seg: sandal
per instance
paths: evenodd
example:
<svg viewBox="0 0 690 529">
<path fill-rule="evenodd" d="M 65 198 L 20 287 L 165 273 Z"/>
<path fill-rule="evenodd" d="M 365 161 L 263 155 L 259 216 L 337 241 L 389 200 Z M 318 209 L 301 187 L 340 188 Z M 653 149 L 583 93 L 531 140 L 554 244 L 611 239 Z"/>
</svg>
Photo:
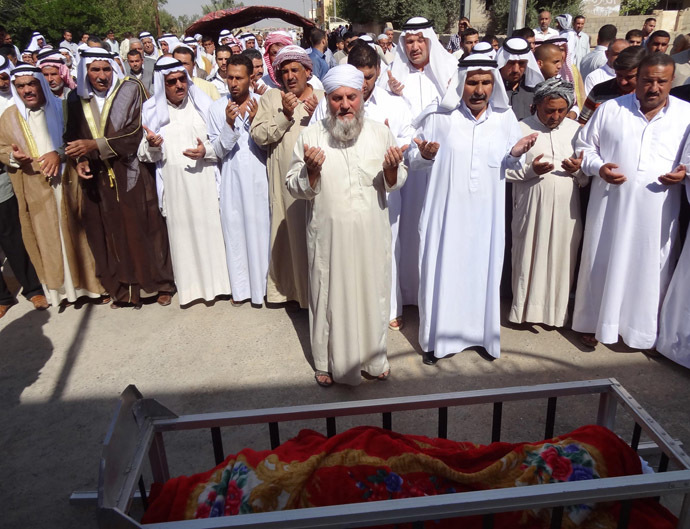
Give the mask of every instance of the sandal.
<svg viewBox="0 0 690 529">
<path fill-rule="evenodd" d="M 318 370 L 315 370 L 315 379 L 318 385 L 322 387 L 328 387 L 332 386 L 334 382 L 330 373 Z M 319 377 L 326 377 L 328 380 L 320 380 Z"/>
<path fill-rule="evenodd" d="M 397 317 L 389 322 L 389 329 L 395 331 L 400 331 L 404 326 L 404 325 L 402 317 Z"/>
<path fill-rule="evenodd" d="M 110 303 L 111 303 L 112 299 L 109 295 L 102 295 L 101 298 L 96 300 L 96 303 L 99 304 L 106 305 Z"/>
<path fill-rule="evenodd" d="M 380 381 L 384 381 L 388 379 L 389 378 L 391 373 L 391 369 L 389 368 L 387 371 L 377 376 L 376 379 Z"/>
<path fill-rule="evenodd" d="M 580 336 L 580 340 L 582 344 L 590 348 L 594 349 L 597 345 L 599 343 L 594 334 L 581 334 Z"/>
</svg>

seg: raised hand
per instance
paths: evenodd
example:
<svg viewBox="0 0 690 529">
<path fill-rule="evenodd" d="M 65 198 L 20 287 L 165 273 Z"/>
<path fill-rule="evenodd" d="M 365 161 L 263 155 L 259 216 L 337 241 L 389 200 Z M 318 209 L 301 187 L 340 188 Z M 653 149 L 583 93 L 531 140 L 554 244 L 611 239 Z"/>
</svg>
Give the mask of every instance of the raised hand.
<svg viewBox="0 0 690 529">
<path fill-rule="evenodd" d="M 93 174 L 92 174 L 88 160 L 83 161 L 78 163 L 76 167 L 77 172 L 79 177 L 85 179 L 89 179 L 93 178 Z"/>
<path fill-rule="evenodd" d="M 396 95 L 401 96 L 404 88 L 404 85 L 394 78 L 390 70 L 387 71 L 388 79 L 388 85 L 392 92 Z"/>
<path fill-rule="evenodd" d="M 228 104 L 226 106 L 225 113 L 226 117 L 226 121 L 231 128 L 234 128 L 234 124 L 235 120 L 240 114 L 240 108 L 233 100 L 228 100 Z"/>
<path fill-rule="evenodd" d="M 548 173 L 554 169 L 554 165 L 551 163 L 546 161 L 542 162 L 541 160 L 544 154 L 540 154 L 532 160 L 532 168 L 534 172 L 538 175 L 542 175 Z"/>
<path fill-rule="evenodd" d="M 409 145 L 406 145 L 401 148 L 396 146 L 389 147 L 384 156 L 383 169 L 397 169 L 400 164 L 403 160 L 404 156 L 404 152 L 409 148 Z"/>
<path fill-rule="evenodd" d="M 610 184 L 619 185 L 623 183 L 627 180 L 625 176 L 621 173 L 616 172 L 613 170 L 618 168 L 617 164 L 610 163 L 606 163 L 600 168 L 599 173 L 600 177 Z"/>
<path fill-rule="evenodd" d="M 671 172 L 665 174 L 659 177 L 660 182 L 666 185 L 673 185 L 681 182 L 685 178 L 686 174 L 686 165 L 680 164 Z"/>
<path fill-rule="evenodd" d="M 290 92 L 285 92 L 281 91 L 282 107 L 283 113 L 288 120 L 292 119 L 294 112 L 300 102 L 296 95 Z"/>
<path fill-rule="evenodd" d="M 54 177 L 58 176 L 60 165 L 60 157 L 56 151 L 51 151 L 38 158 L 38 161 L 41 167 L 41 170 L 44 175 L 48 177 Z"/>
<path fill-rule="evenodd" d="M 304 159 L 310 186 L 314 188 L 321 174 L 321 169 L 325 159 L 325 154 L 323 150 L 317 147 L 311 147 L 306 144 L 303 145 L 304 151 Z"/>
<path fill-rule="evenodd" d="M 258 104 L 256 100 L 252 98 L 248 98 L 246 102 L 246 108 L 249 116 L 248 117 L 250 123 L 252 122 L 257 113 L 258 109 Z"/>
<path fill-rule="evenodd" d="M 33 161 L 33 158 L 25 153 L 23 151 L 18 145 L 12 143 L 12 152 L 14 160 L 20 165 L 24 165 Z"/>
<path fill-rule="evenodd" d="M 94 150 L 98 150 L 98 146 L 95 140 L 91 139 L 84 139 L 80 140 L 77 140 L 67 143 L 65 150 L 65 154 L 70 157 L 74 158 L 78 158 L 85 155 Z"/>
<path fill-rule="evenodd" d="M 194 160 L 199 160 L 205 158 L 206 150 L 204 145 L 200 138 L 197 138 L 197 146 L 192 149 L 186 149 L 182 154 L 187 157 Z"/>
<path fill-rule="evenodd" d="M 512 148 L 510 152 L 511 156 L 518 158 L 530 150 L 534 145 L 538 137 L 538 133 L 534 133 L 520 139 Z"/>
<path fill-rule="evenodd" d="M 413 138 L 413 140 L 416 144 L 422 157 L 428 160 L 433 160 L 438 151 L 440 147 L 440 143 L 418 139 L 420 138 Z"/>
<path fill-rule="evenodd" d="M 562 160 L 561 168 L 569 173 L 573 174 L 580 170 L 582 164 L 583 158 L 583 151 L 581 151 L 577 157 L 572 157 Z"/>
<path fill-rule="evenodd" d="M 264 84 L 260 85 L 256 82 L 252 82 L 253 88 L 255 93 L 259 95 L 263 95 L 267 90 L 268 89 L 267 85 Z"/>
<path fill-rule="evenodd" d="M 146 139 L 150 147 L 160 147 L 163 142 L 163 136 L 157 135 L 146 126 L 142 125 L 143 128 L 146 134 Z"/>
<path fill-rule="evenodd" d="M 318 106 L 319 102 L 315 95 L 313 93 L 309 98 L 305 99 L 303 103 L 309 117 L 311 117 Z"/>
</svg>

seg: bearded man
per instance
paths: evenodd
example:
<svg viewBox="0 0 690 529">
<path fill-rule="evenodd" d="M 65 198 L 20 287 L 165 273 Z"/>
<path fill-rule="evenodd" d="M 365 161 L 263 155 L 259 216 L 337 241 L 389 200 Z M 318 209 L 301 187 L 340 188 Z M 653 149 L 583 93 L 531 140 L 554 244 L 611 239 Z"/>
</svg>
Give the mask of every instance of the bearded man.
<svg viewBox="0 0 690 529">
<path fill-rule="evenodd" d="M 267 288 L 267 301 L 273 303 L 296 301 L 303 309 L 308 307 L 307 281 L 306 204 L 293 198 L 285 188 L 285 176 L 290 166 L 295 144 L 302 129 L 306 127 L 320 100 L 323 96 L 323 91 L 314 89 L 307 81 L 311 75 L 312 63 L 305 50 L 298 46 L 286 46 L 276 55 L 273 64 L 281 79 L 283 90 L 270 89 L 260 99 L 258 111 L 251 125 L 250 133 L 255 143 L 267 149 L 267 164 L 269 180 L 269 197 L 271 208 L 271 258 Z"/>
<path fill-rule="evenodd" d="M 61 101 L 53 95 L 40 69 L 27 65 L 20 65 L 12 71 L 12 89 L 14 104 L 4 112 L 0 121 L 0 161 L 7 166 L 18 203 L 24 243 L 49 301 L 54 307 L 64 301 L 73 302 L 83 295 L 98 300 L 105 290 L 96 277 L 94 262 L 84 231 L 79 225 L 77 215 L 79 205 L 74 203 L 79 194 L 78 183 L 64 172 L 63 132 L 63 113 Z M 47 308 L 46 298 L 42 300 Z"/>
<path fill-rule="evenodd" d="M 575 154 L 575 141 L 580 128 L 576 122 L 565 118 L 574 103 L 574 90 L 571 83 L 553 77 L 535 86 L 533 114 L 520 123 L 523 135 L 538 133 L 536 144 L 526 155 L 523 167 L 517 170 L 511 169 L 506 172 L 506 180 L 513 181 L 512 261 L 512 282 L 513 300 L 509 316 L 510 321 L 516 323 L 530 322 L 559 327 L 566 325 L 568 305 L 583 228 L 581 214 L 579 188 L 588 184 L 588 178 L 581 172 L 582 154 Z"/>
<path fill-rule="evenodd" d="M 142 120 L 147 135 L 139 144 L 138 155 L 141 162 L 156 163 L 156 185 L 159 207 L 166 221 L 170 243 L 171 256 L 180 306 L 199 299 L 210 301 L 221 295 L 230 295 L 230 290 L 218 200 L 216 177 L 217 156 L 208 138 L 208 113 L 213 101 L 205 94 L 196 88 L 183 64 L 173 57 L 162 57 L 156 62 L 154 83 L 156 95 L 143 103 Z"/>
<path fill-rule="evenodd" d="M 158 304 L 169 305 L 174 288 L 166 228 L 156 202 L 155 182 L 145 165 L 139 162 L 136 153 L 143 135 L 141 124 L 141 106 L 146 96 L 143 86 L 134 79 L 119 79 L 111 54 L 99 48 L 90 48 L 82 52 L 76 93 L 72 92 L 67 102 L 67 124 L 64 135 L 66 144 L 65 152 L 73 161 L 83 189 L 82 219 L 95 260 L 97 276 L 113 298 L 111 307 L 118 308 L 126 304 L 141 308 L 142 291 L 151 295 L 158 293 Z"/>
<path fill-rule="evenodd" d="M 384 125 L 364 118 L 362 98 L 363 73 L 351 65 L 340 65 L 330 70 L 323 79 L 328 96 L 328 117 L 302 132 L 295 146 L 293 161 L 287 176 L 287 186 L 293 197 L 307 201 L 307 238 L 309 262 L 309 302 L 311 345 L 316 371 L 315 375 L 318 385 L 329 386 L 336 382 L 358 386 L 362 372 L 384 381 L 391 374 L 387 356 L 387 328 L 389 320 L 391 245 L 386 193 L 402 186 L 406 178 L 403 154 L 389 129 Z"/>
<path fill-rule="evenodd" d="M 50 49 L 39 52 L 37 65 L 41 70 L 45 79 L 48 83 L 51 91 L 55 96 L 62 100 L 66 100 L 68 95 L 76 86 L 68 68 L 62 55 L 59 51 Z"/>
<path fill-rule="evenodd" d="M 411 148 L 410 167 L 419 166 L 430 169 L 429 188 L 424 201 L 419 227 L 420 236 L 419 265 L 421 275 L 419 309 L 420 314 L 419 337 L 425 364 L 433 365 L 438 359 L 477 345 L 494 358 L 500 357 L 500 308 L 499 289 L 504 248 L 504 173 L 506 168 L 520 168 L 520 157 L 536 142 L 536 133 L 522 138 L 519 125 L 511 109 L 496 63 L 475 53 L 459 63 L 459 69 L 441 103 L 430 105 L 414 122 L 421 135 Z"/>
</svg>

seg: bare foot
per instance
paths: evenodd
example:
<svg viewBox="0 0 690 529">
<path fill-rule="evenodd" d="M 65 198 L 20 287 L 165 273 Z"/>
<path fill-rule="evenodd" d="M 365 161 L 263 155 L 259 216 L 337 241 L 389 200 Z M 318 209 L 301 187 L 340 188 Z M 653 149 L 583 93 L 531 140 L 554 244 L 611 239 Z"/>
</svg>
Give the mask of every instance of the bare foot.
<svg viewBox="0 0 690 529">
<path fill-rule="evenodd" d="M 598 345 L 598 340 L 596 339 L 594 334 L 581 334 L 580 337 L 582 344 L 588 347 L 594 348 Z"/>
<path fill-rule="evenodd" d="M 404 326 L 402 317 L 397 317 L 389 322 L 389 329 L 395 331 L 400 331 L 403 327 Z"/>
</svg>

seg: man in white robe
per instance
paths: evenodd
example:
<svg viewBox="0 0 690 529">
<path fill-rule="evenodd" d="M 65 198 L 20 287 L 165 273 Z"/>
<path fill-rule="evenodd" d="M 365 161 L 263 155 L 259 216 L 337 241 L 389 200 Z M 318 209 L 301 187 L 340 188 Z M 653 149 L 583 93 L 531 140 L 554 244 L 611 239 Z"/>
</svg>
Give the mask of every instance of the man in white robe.
<svg viewBox="0 0 690 529">
<path fill-rule="evenodd" d="M 155 95 L 143 104 L 142 119 L 146 133 L 139 146 L 138 157 L 143 162 L 156 162 L 156 184 L 161 212 L 166 219 L 171 251 L 171 259 L 181 306 L 198 299 L 210 301 L 218 296 L 230 294 L 230 288 L 220 216 L 216 175 L 217 156 L 208 138 L 207 116 L 212 101 L 194 86 L 184 66 L 173 57 L 162 57 L 157 62 L 154 71 Z"/>
<path fill-rule="evenodd" d="M 385 193 L 401 186 L 406 179 L 406 167 L 402 164 L 403 150 L 396 146 L 394 137 L 386 126 L 364 118 L 362 99 L 363 74 L 352 65 L 340 65 L 328 71 L 323 80 L 329 102 L 328 117 L 302 131 L 295 146 L 293 161 L 287 176 L 287 186 L 293 197 L 307 200 L 307 237 L 309 268 L 309 309 L 312 352 L 318 385 L 329 386 L 334 382 L 357 385 L 361 382 L 361 371 L 384 381 L 391 374 L 386 354 L 390 295 L 391 234 Z"/>
<path fill-rule="evenodd" d="M 535 146 L 525 155 L 525 163 L 520 170 L 506 170 L 506 180 L 513 182 L 512 255 L 512 283 L 513 299 L 508 320 L 515 323 L 531 322 L 560 327 L 565 325 L 568 313 L 568 305 L 583 228 L 581 214 L 579 188 L 588 184 L 588 179 L 580 169 L 582 158 L 574 152 L 576 138 L 580 128 L 577 122 L 565 118 L 573 105 L 575 96 L 573 85 L 557 77 L 553 77 L 535 86 L 534 113 L 520 123 L 523 134 L 539 133 Z"/>
<path fill-rule="evenodd" d="M 148 57 L 157 60 L 160 55 L 161 55 L 159 50 L 156 45 L 153 35 L 149 32 L 144 31 L 139 34 L 139 39 L 143 47 L 144 53 L 144 58 Z"/>
<path fill-rule="evenodd" d="M 412 117 L 406 105 L 401 105 L 399 97 L 391 94 L 376 84 L 381 71 L 380 64 L 380 58 L 374 49 L 364 43 L 354 45 L 347 57 L 348 63 L 354 66 L 363 73 L 365 81 L 363 89 L 363 100 L 365 117 L 388 126 L 396 139 L 396 143 L 400 148 L 411 143 L 414 132 L 412 125 Z M 391 225 L 392 235 L 391 304 L 390 320 L 389 329 L 399 331 L 402 327 L 403 302 L 398 271 L 400 258 L 400 244 L 398 233 L 401 203 L 400 189 L 388 193 L 388 208 Z M 327 100 L 323 99 L 315 111 L 310 123 L 314 124 L 326 117 L 328 110 Z"/>
<path fill-rule="evenodd" d="M 504 173 L 506 168 L 520 168 L 520 157 L 535 143 L 536 133 L 521 139 L 520 127 L 510 107 L 496 63 L 477 54 L 460 61 L 460 68 L 441 103 L 432 105 L 417 118 L 418 134 L 410 154 L 410 167 L 430 168 L 429 188 L 425 198 L 419 226 L 420 238 L 419 265 L 421 272 L 419 295 L 420 326 L 419 337 L 425 364 L 433 365 L 438 359 L 474 346 L 481 346 L 494 358 L 500 357 L 500 306 L 499 291 L 504 248 Z"/>
<path fill-rule="evenodd" d="M 266 291 L 270 251 L 270 221 L 268 179 L 266 165 L 266 154 L 254 141 L 249 134 L 249 129 L 258 109 L 259 95 L 250 92 L 253 64 L 250 58 L 243 54 L 230 57 L 227 68 L 228 96 L 222 97 L 211 106 L 209 114 L 209 137 L 221 164 L 220 206 L 229 275 L 234 304 L 250 299 L 253 305 L 262 305 Z"/>
<path fill-rule="evenodd" d="M 433 23 L 421 17 L 416 17 L 406 21 L 399 38 L 399 44 L 395 49 L 395 58 L 386 74 L 380 77 L 379 85 L 398 95 L 408 104 L 412 116 L 416 117 L 429 105 L 440 100 L 445 93 L 451 79 L 457 70 L 457 61 L 443 47 L 433 29 Z M 428 174 L 427 168 L 410 168 L 408 184 L 400 190 L 401 200 L 398 234 L 400 251 L 399 278 L 403 305 L 417 305 L 420 281 L 418 263 L 420 241 L 419 228 L 420 215 L 426 194 Z"/>
<path fill-rule="evenodd" d="M 573 320 L 573 330 L 582 333 L 583 344 L 593 347 L 598 343 L 617 343 L 620 336 L 628 346 L 644 350 L 655 347 L 659 309 L 677 256 L 678 220 L 682 187 L 677 184 L 686 174 L 679 164 L 681 147 L 687 137 L 690 104 L 669 95 L 674 71 L 673 59 L 666 55 L 653 53 L 640 62 L 635 92 L 603 103 L 584 127 L 577 143 L 577 151 L 584 151 L 582 170 L 593 177 L 588 208 Z"/>
<path fill-rule="evenodd" d="M 659 335 L 656 348 L 662 355 L 690 369 L 690 298 L 688 294 L 690 290 L 690 242 L 686 239 L 682 253 L 675 270 L 662 307 L 659 324 Z M 685 143 L 681 160 L 687 172 L 690 167 L 690 138 Z M 684 181 L 686 194 L 690 200 L 690 178 L 686 177 Z"/>
</svg>

